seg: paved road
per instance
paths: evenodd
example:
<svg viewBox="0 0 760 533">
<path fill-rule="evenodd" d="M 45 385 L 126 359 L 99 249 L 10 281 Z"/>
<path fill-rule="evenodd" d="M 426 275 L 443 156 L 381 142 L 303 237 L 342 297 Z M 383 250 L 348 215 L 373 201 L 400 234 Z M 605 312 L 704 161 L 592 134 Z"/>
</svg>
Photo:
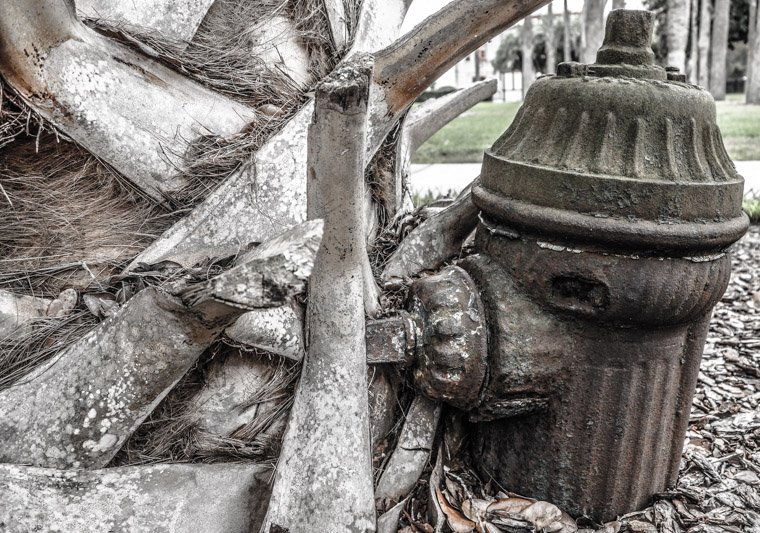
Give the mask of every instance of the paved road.
<svg viewBox="0 0 760 533">
<path fill-rule="evenodd" d="M 428 165 L 412 165 L 411 190 L 422 195 L 431 190 L 437 194 L 444 195 L 450 190 L 460 191 L 480 173 L 481 164 L 432 164 Z M 760 161 L 738 161 L 734 163 L 738 171 L 745 179 L 745 195 L 751 191 L 760 196 Z"/>
</svg>

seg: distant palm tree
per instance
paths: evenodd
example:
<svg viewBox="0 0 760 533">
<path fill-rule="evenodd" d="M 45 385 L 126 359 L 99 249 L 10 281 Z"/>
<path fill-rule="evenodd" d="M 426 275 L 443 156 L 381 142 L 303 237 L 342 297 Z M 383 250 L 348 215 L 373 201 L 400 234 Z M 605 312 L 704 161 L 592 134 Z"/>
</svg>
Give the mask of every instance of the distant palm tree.
<svg viewBox="0 0 760 533">
<path fill-rule="evenodd" d="M 726 59 L 728 44 L 730 0 L 714 0 L 714 14 L 712 24 L 711 51 L 711 66 L 709 76 L 709 89 L 715 100 L 724 100 L 726 93 Z"/>
<path fill-rule="evenodd" d="M 604 11 L 607 0 L 584 0 L 582 16 L 582 36 L 581 53 L 580 62 L 589 64 L 594 63 L 596 59 L 596 51 L 601 47 L 604 36 Z"/>
<path fill-rule="evenodd" d="M 667 40 L 667 65 L 676 67 L 684 73 L 686 69 L 686 54 L 689 32 L 690 0 L 667 0 L 667 26 L 666 30 Z"/>
<path fill-rule="evenodd" d="M 760 12 L 760 0 L 750 0 L 749 22 L 747 76 L 746 102 L 749 104 L 755 104 L 760 105 Z"/>
<path fill-rule="evenodd" d="M 532 22 L 531 17 L 527 17 L 523 20 L 521 45 L 522 55 L 522 94 L 524 100 L 528 89 L 534 78 L 534 73 L 532 57 L 533 53 L 533 41 Z"/>
</svg>

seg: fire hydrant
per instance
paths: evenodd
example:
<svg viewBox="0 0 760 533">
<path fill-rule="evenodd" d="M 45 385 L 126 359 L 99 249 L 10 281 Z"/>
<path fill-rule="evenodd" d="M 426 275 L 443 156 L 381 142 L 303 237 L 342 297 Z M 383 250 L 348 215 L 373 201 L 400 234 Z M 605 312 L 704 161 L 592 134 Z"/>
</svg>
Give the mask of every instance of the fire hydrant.
<svg viewBox="0 0 760 533">
<path fill-rule="evenodd" d="M 411 289 L 411 306 L 426 318 L 421 327 L 425 347 L 414 370 L 416 385 L 427 394 L 467 411 L 473 424 L 472 454 L 485 480 L 491 478 L 510 490 L 554 503 L 571 513 L 605 521 L 645 506 L 652 496 L 675 482 L 711 311 L 727 287 L 731 264 L 727 248 L 744 234 L 749 223 L 741 208 L 743 184 L 723 146 L 711 96 L 701 88 L 685 83 L 682 74 L 656 66 L 650 45 L 655 15 L 645 11 L 615 10 L 608 17 L 605 40 L 594 64 L 560 63 L 556 75 L 542 77 L 533 84 L 513 124 L 485 154 L 480 183 L 473 191 L 473 200 L 481 211 L 474 255 L 434 276 L 417 281 Z"/>
</svg>

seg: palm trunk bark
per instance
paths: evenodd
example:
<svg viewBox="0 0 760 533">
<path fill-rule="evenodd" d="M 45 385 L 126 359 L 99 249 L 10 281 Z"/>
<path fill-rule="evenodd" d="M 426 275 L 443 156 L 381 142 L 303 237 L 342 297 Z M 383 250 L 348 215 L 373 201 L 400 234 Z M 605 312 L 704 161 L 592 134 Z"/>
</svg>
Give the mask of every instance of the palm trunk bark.
<svg viewBox="0 0 760 533">
<path fill-rule="evenodd" d="M 709 79 L 710 57 L 709 58 L 710 48 L 711 0 L 701 0 L 699 20 L 698 45 L 699 56 L 698 65 L 698 84 L 706 89 L 709 84 Z"/>
<path fill-rule="evenodd" d="M 593 64 L 596 59 L 596 53 L 601 46 L 604 38 L 604 11 L 607 0 L 585 0 L 583 10 L 583 18 L 582 25 L 585 38 L 582 44 L 581 57 L 581 63 Z"/>
<path fill-rule="evenodd" d="M 716 101 L 724 100 L 726 95 L 726 59 L 728 43 L 730 0 L 715 0 L 711 42 L 711 62 L 709 90 Z"/>
<path fill-rule="evenodd" d="M 563 19 L 563 40 L 564 38 L 563 47 L 563 59 L 566 63 L 572 61 L 572 52 L 570 30 L 570 15 L 568 7 L 567 0 L 564 0 Z"/>
<path fill-rule="evenodd" d="M 532 21 L 530 17 L 526 17 L 523 22 L 521 37 L 522 65 L 522 95 L 524 100 L 528 90 L 534 78 L 533 57 L 533 42 Z"/>
<path fill-rule="evenodd" d="M 545 19 L 546 43 L 546 58 L 545 73 L 553 73 L 556 69 L 556 43 L 555 39 L 554 16 L 551 2 L 548 6 L 548 13 Z"/>
<path fill-rule="evenodd" d="M 747 74 L 746 104 L 751 104 L 760 105 L 760 0 L 750 0 L 749 48 Z"/>
<path fill-rule="evenodd" d="M 668 0 L 667 5 L 667 43 L 668 47 L 667 66 L 677 67 L 682 72 L 686 72 L 686 51 L 688 43 L 689 29 L 690 0 Z"/>
<path fill-rule="evenodd" d="M 698 59 L 699 55 L 697 43 L 698 41 L 698 26 L 699 4 L 699 0 L 691 0 L 690 5 L 689 45 L 689 54 L 687 66 L 687 78 L 691 84 L 697 84 L 698 80 Z"/>
<path fill-rule="evenodd" d="M 372 58 L 364 56 L 346 62 L 316 88 L 314 120 L 309 129 L 308 156 L 308 217 L 325 219 L 325 234 L 316 259 L 311 279 L 307 312 L 307 353 L 278 464 L 271 502 L 262 532 L 285 530 L 294 533 L 329 531 L 340 533 L 370 532 L 375 530 L 375 514 L 370 444 L 362 264 L 366 255 L 363 216 L 365 155 L 367 138 L 367 109 L 372 76 Z"/>
</svg>

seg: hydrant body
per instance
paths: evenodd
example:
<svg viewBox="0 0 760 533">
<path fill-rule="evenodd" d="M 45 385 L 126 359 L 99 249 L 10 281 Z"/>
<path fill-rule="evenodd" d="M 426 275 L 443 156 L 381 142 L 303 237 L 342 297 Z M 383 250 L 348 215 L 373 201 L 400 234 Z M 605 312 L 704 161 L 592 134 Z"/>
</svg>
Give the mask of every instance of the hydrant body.
<svg viewBox="0 0 760 533">
<path fill-rule="evenodd" d="M 702 352 L 712 309 L 727 287 L 730 270 L 728 247 L 745 233 L 749 221 L 741 210 L 743 182 L 726 154 L 715 119 L 715 106 L 709 94 L 654 65 L 650 45 L 654 16 L 650 12 L 617 10 L 610 13 L 605 41 L 594 65 L 561 64 L 557 76 L 545 76 L 534 82 L 514 123 L 486 154 L 479 186 L 473 188 L 473 201 L 482 210 L 473 255 L 458 264 L 477 285 L 487 329 L 487 370 L 474 400 L 470 383 L 466 408 L 474 424 L 473 457 L 485 480 L 492 476 L 504 488 L 555 503 L 572 514 L 607 520 L 642 507 L 676 479 Z M 416 376 L 430 376 L 436 361 L 427 360 Z"/>
</svg>

